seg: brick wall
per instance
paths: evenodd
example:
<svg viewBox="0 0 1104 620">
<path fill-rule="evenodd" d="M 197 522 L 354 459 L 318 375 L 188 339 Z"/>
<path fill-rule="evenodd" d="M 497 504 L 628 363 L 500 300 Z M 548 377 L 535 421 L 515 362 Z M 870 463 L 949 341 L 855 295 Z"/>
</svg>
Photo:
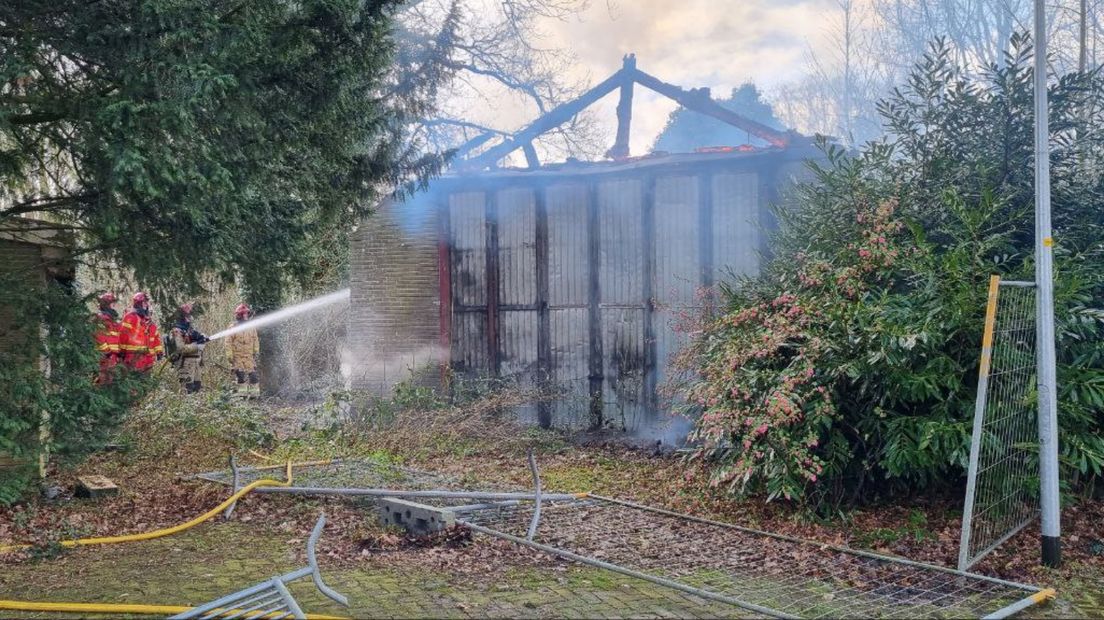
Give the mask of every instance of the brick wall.
<svg viewBox="0 0 1104 620">
<path fill-rule="evenodd" d="M 387 394 L 395 382 L 409 378 L 413 369 L 422 381 L 435 381 L 442 354 L 439 349 L 438 219 L 432 195 L 422 195 L 407 203 L 384 202 L 374 215 L 364 220 L 352 238 L 350 261 L 351 306 L 349 316 L 349 337 L 343 363 L 353 388 Z"/>
</svg>

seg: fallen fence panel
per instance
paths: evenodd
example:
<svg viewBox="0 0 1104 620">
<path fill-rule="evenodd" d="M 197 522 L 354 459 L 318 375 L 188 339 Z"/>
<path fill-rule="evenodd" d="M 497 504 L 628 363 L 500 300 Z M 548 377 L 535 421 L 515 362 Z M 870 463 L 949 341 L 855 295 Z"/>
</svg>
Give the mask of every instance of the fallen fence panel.
<svg viewBox="0 0 1104 620">
<path fill-rule="evenodd" d="M 532 542 L 524 540 L 532 515 L 533 503 L 493 507 L 457 516 L 457 521 L 475 531 L 565 557 L 774 617 L 827 618 L 935 618 L 1004 617 L 1050 598 L 1054 593 L 1032 586 L 886 556 L 792 538 L 611 499 L 592 496 L 583 501 L 545 505 L 539 533 Z"/>
</svg>

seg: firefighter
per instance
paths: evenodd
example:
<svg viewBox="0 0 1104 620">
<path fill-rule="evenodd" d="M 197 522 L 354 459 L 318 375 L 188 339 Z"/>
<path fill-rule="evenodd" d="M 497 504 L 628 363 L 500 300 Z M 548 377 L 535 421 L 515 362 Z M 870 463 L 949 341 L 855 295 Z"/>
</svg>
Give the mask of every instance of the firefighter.
<svg viewBox="0 0 1104 620">
<path fill-rule="evenodd" d="M 152 320 L 149 298 L 145 292 L 138 292 L 133 297 L 131 310 L 127 312 L 122 321 L 120 332 L 120 347 L 125 365 L 131 369 L 143 373 L 149 371 L 156 362 L 164 357 L 164 349 L 156 323 Z"/>
<path fill-rule="evenodd" d="M 122 361 L 122 350 L 120 344 L 121 325 L 118 314 L 114 307 L 117 300 L 116 296 L 110 292 L 106 292 L 98 297 L 99 308 L 96 317 L 98 321 L 95 337 L 97 348 L 101 355 L 98 375 L 95 383 L 102 385 L 111 383 L 115 366 Z"/>
<path fill-rule="evenodd" d="M 236 392 L 247 397 L 258 397 L 260 393 L 257 369 L 257 358 L 259 354 L 259 338 L 255 329 L 246 329 L 228 336 L 226 345 L 227 357 L 236 381 Z M 235 321 L 230 328 L 244 324 L 248 321 L 252 313 L 250 307 L 244 303 L 237 306 L 234 313 Z"/>
<path fill-rule="evenodd" d="M 196 330 L 192 324 L 193 303 L 185 303 L 179 307 L 176 316 L 176 321 L 170 332 L 170 358 L 177 370 L 180 382 L 185 392 L 189 394 L 199 392 L 202 386 L 201 378 L 202 358 L 203 351 L 208 339 L 205 335 Z"/>
</svg>

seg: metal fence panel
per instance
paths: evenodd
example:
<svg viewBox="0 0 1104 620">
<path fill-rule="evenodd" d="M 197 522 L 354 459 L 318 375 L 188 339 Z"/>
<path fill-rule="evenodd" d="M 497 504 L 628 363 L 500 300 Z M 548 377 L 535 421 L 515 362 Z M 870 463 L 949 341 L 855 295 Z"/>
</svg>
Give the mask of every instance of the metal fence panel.
<svg viewBox="0 0 1104 620">
<path fill-rule="evenodd" d="M 609 498 L 592 496 L 581 502 L 550 503 L 542 508 L 539 530 L 531 543 L 523 538 L 532 519 L 532 504 L 526 503 L 468 513 L 461 520 L 476 531 L 520 544 L 537 545 L 542 551 L 687 592 L 767 616 L 783 618 L 1000 618 L 1053 597 L 1053 593 L 1035 587 L 896 558 L 783 536 Z"/>
<path fill-rule="evenodd" d="M 1029 524 L 1039 513 L 1038 423 L 1037 416 L 1035 329 L 1035 288 L 1015 282 L 1002 282 L 998 276 L 993 276 L 990 282 L 979 372 L 978 388 L 960 544 L 959 569 L 965 570 Z"/>
</svg>

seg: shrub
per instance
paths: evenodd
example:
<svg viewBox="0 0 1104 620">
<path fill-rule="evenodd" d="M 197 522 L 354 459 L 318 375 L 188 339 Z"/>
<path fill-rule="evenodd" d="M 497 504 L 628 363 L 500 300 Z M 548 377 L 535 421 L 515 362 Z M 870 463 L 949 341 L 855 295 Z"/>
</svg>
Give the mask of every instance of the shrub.
<svg viewBox="0 0 1104 620">
<path fill-rule="evenodd" d="M 880 106 L 888 136 L 852 155 L 823 142 L 824 163 L 811 164 L 812 180 L 802 185 L 793 207 L 778 207 L 779 229 L 772 246 L 775 256 L 759 276 L 724 287 L 726 305 L 707 322 L 679 362 L 697 375 L 688 386 L 689 402 L 699 410 L 696 457 L 712 462 L 715 483 L 739 492 L 757 492 L 815 503 L 851 501 L 894 488 L 923 488 L 957 481 L 967 463 L 986 286 L 990 274 L 1033 280 L 1033 210 L 1030 45 L 1016 37 L 1004 67 L 992 67 L 979 82 L 962 77 L 938 42 L 905 84 Z M 1065 76 L 1051 87 L 1053 183 L 1062 457 L 1069 476 L 1098 477 L 1104 464 L 1104 310 L 1104 260 L 1101 231 L 1104 190 L 1097 160 L 1104 151 L 1102 109 L 1104 82 L 1096 72 Z"/>
</svg>

